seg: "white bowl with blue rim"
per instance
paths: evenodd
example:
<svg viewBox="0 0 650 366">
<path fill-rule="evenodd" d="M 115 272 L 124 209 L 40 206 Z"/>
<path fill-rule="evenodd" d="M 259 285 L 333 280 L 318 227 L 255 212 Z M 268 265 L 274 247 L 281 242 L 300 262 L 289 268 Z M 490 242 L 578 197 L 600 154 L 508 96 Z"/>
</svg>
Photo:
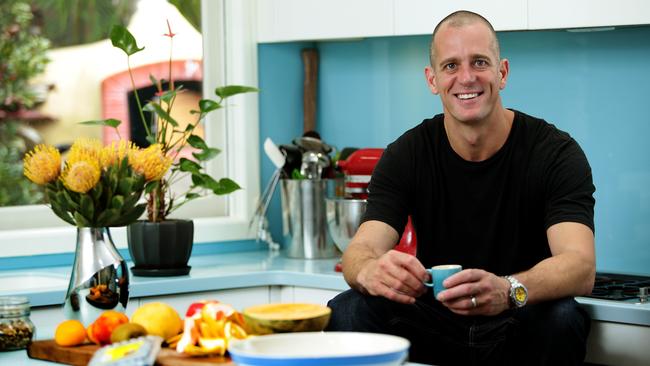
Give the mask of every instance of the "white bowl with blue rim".
<svg viewBox="0 0 650 366">
<path fill-rule="evenodd" d="M 240 366 L 324 366 L 357 365 L 388 366 L 401 365 L 406 360 L 410 343 L 407 339 L 397 336 L 372 333 L 346 332 L 299 332 L 297 333 L 284 333 L 253 337 L 231 343 L 228 349 L 234 363 Z"/>
</svg>

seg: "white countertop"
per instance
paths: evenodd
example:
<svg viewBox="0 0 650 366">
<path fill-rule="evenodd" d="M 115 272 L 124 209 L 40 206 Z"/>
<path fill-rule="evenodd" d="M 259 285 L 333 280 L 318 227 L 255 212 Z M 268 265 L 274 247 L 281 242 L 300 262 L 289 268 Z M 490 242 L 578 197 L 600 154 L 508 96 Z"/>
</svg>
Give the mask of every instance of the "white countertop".
<svg viewBox="0 0 650 366">
<path fill-rule="evenodd" d="M 333 270 L 338 259 L 305 260 L 288 258 L 282 253 L 270 253 L 265 250 L 195 256 L 190 259 L 191 271 L 187 276 L 161 277 L 146 277 L 130 276 L 130 296 L 133 298 L 194 292 L 275 285 L 297 286 L 342 291 L 349 288 L 342 275 Z M 17 295 L 28 296 L 32 307 L 36 307 L 62 304 L 67 286 L 67 280 L 71 266 L 5 271 L 0 271 L 0 296 Z M 594 320 L 643 325 L 650 326 L 650 303 L 623 302 L 580 297 L 576 299 L 588 311 Z M 20 286 L 11 286 L 12 289 L 2 288 L 3 278 L 11 281 L 20 279 Z M 45 285 L 39 285 L 39 281 L 25 281 L 29 278 L 50 278 Z"/>
</svg>

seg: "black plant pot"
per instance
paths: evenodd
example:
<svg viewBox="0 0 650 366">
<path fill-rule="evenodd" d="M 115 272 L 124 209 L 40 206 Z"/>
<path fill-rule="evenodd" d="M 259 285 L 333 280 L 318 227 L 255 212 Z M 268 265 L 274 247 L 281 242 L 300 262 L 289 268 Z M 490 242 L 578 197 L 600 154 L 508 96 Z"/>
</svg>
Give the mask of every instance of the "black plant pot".
<svg viewBox="0 0 650 366">
<path fill-rule="evenodd" d="M 175 276 L 188 274 L 191 268 L 187 265 L 192 252 L 193 240 L 193 220 L 167 220 L 162 222 L 138 221 L 127 226 L 128 248 L 134 265 L 131 269 L 133 275 L 154 277 L 163 276 Z"/>
</svg>

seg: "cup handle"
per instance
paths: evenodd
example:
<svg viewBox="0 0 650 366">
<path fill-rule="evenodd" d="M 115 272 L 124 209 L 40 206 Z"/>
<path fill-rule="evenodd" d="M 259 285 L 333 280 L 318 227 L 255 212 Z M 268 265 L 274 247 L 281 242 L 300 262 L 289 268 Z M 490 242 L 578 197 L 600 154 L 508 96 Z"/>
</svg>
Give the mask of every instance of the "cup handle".
<svg viewBox="0 0 650 366">
<path fill-rule="evenodd" d="M 433 282 L 423 282 L 424 285 L 430 287 L 434 288 L 433 278 L 433 274 L 431 269 L 426 269 L 426 270 L 431 276 L 431 281 Z"/>
</svg>

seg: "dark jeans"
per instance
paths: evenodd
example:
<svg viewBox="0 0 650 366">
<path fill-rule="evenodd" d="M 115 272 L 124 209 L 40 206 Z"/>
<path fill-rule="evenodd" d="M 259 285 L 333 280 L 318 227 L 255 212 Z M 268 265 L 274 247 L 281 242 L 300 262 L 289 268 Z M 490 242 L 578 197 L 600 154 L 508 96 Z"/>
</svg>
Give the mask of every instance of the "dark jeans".
<svg viewBox="0 0 650 366">
<path fill-rule="evenodd" d="M 411 305 L 400 304 L 381 297 L 367 296 L 353 290 L 348 290 L 329 301 L 328 305 L 333 311 L 327 331 L 354 331 L 393 334 L 409 339 L 411 344 L 409 361 L 414 362 L 443 365 L 582 365 L 585 356 L 586 342 L 590 327 L 590 317 L 572 298 L 526 306 L 522 308 L 510 310 L 493 317 L 468 317 L 455 314 L 434 300 L 430 292 Z"/>
</svg>

